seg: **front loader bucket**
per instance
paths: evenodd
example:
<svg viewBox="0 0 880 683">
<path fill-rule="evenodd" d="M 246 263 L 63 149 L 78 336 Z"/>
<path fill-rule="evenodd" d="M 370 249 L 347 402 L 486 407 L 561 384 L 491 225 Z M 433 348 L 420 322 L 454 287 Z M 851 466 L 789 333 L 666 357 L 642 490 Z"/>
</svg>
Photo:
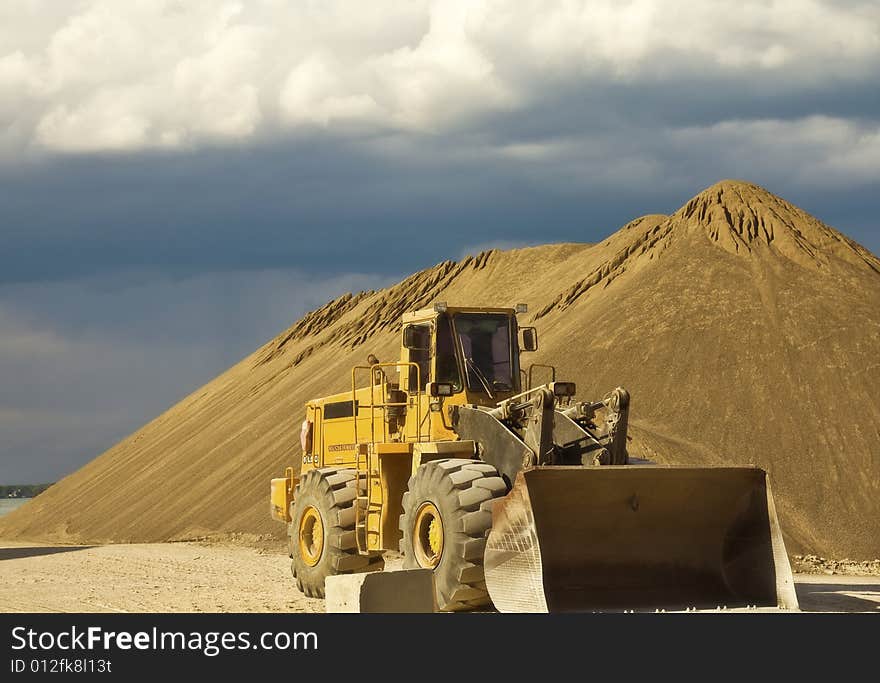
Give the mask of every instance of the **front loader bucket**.
<svg viewBox="0 0 880 683">
<path fill-rule="evenodd" d="M 765 471 L 752 467 L 678 467 L 632 465 L 591 467 L 540 467 L 520 472 L 510 493 L 493 507 L 493 525 L 485 550 L 485 575 L 487 587 L 496 609 L 503 612 L 606 611 L 765 606 L 797 609 L 798 602 Z"/>
</svg>

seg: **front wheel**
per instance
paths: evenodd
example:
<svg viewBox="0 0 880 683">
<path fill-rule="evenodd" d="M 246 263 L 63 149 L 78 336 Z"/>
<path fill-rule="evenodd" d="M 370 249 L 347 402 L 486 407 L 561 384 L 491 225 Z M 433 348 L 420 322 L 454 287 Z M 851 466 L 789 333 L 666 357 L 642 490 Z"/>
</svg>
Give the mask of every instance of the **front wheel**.
<svg viewBox="0 0 880 683">
<path fill-rule="evenodd" d="M 490 601 L 484 580 L 483 559 L 487 533 L 491 527 L 491 503 L 507 494 L 507 486 L 494 467 L 481 461 L 462 459 L 442 459 L 428 462 L 420 466 L 409 482 L 408 489 L 403 498 L 403 513 L 400 518 L 401 542 L 405 568 L 427 568 L 434 571 L 437 606 L 443 611 L 460 611 L 488 605 Z"/>
<path fill-rule="evenodd" d="M 380 571 L 385 567 L 380 553 L 374 552 L 364 555 L 358 553 L 355 535 L 355 510 L 358 482 L 357 472 L 351 469 L 321 468 L 306 472 L 297 487 L 291 511 L 291 521 L 288 532 L 292 571 L 299 590 L 309 597 L 325 597 L 325 577 L 338 574 Z"/>
</svg>

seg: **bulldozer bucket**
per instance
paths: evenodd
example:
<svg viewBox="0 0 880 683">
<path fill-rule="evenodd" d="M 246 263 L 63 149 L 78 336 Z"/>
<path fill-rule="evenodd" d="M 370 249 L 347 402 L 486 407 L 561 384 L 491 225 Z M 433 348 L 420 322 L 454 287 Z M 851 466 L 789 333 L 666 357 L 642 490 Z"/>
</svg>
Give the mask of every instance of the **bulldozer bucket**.
<svg viewBox="0 0 880 683">
<path fill-rule="evenodd" d="M 751 607 L 799 608 L 766 472 L 754 467 L 684 467 L 649 465 L 591 467 L 539 467 L 520 472 L 510 493 L 493 507 L 493 524 L 485 551 L 485 583 L 496 609 L 503 612 L 666 610 Z"/>
</svg>

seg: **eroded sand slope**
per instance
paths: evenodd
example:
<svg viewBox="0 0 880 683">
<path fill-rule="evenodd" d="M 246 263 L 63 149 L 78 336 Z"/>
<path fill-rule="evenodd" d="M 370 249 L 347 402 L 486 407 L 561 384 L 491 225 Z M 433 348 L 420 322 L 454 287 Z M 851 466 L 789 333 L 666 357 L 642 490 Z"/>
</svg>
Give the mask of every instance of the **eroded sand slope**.
<svg viewBox="0 0 880 683">
<path fill-rule="evenodd" d="M 597 245 L 559 244 L 503 252 L 491 251 L 457 262 L 444 262 L 385 290 L 344 296 L 311 313 L 233 367 L 16 512 L 0 519 L 0 536 L 70 542 L 156 542 L 234 532 L 280 535 L 285 531 L 268 517 L 268 480 L 299 459 L 298 428 L 305 400 L 349 387 L 351 367 L 373 352 L 383 359 L 396 358 L 400 314 L 438 300 L 471 305 L 531 305 L 524 322 L 538 326 L 541 350 L 531 360 L 558 365 L 561 377 L 576 380 L 581 398 L 598 397 L 619 384 L 633 393 L 632 451 L 666 463 L 756 463 L 769 471 L 790 552 L 868 559 L 880 556 L 880 259 L 794 206 L 756 186 L 727 180 L 703 191 L 671 216 L 651 215 L 633 221 Z"/>
</svg>

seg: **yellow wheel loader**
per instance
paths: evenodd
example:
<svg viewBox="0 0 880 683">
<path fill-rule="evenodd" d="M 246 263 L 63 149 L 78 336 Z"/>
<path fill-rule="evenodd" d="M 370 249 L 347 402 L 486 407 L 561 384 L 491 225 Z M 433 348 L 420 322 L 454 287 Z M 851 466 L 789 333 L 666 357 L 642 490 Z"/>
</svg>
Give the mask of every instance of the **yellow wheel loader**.
<svg viewBox="0 0 880 683">
<path fill-rule="evenodd" d="M 754 467 L 662 466 L 628 457 L 626 446 L 629 393 L 619 386 L 598 402 L 576 401 L 574 383 L 557 380 L 555 367 L 538 364 L 523 369 L 520 354 L 537 350 L 537 330 L 518 325 L 517 315 L 528 310 L 521 304 L 513 308 L 467 308 L 439 304 L 403 315 L 400 361 L 382 362 L 370 355 L 366 364 L 352 369 L 350 391 L 308 402 L 301 433 L 302 467 L 271 481 L 271 514 L 287 524 L 292 569 L 298 588 L 309 596 L 322 597 L 327 575 L 382 570 L 384 551 L 401 551 L 406 567 L 432 569 L 438 608 L 447 612 L 493 606 L 500 611 L 605 611 L 767 606 L 797 609 L 797 601 L 766 472 Z"/>
</svg>

